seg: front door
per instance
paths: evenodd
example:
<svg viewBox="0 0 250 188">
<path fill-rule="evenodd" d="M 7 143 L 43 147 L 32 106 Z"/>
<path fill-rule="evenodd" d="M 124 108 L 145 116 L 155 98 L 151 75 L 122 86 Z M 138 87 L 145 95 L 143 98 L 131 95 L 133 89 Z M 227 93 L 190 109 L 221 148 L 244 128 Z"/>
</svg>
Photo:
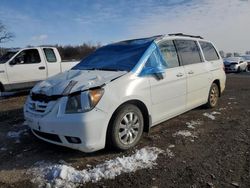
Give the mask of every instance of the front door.
<svg viewBox="0 0 250 188">
<path fill-rule="evenodd" d="M 13 85 L 12 86 L 12 89 L 17 89 L 21 87 L 26 87 L 25 85 L 30 88 L 34 83 L 35 82 L 46 79 L 47 72 L 45 62 L 39 57 L 41 57 L 38 50 L 36 49 L 27 49 L 20 52 L 19 52 L 17 56 L 10 62 L 6 66 L 8 76 L 9 84 Z"/>
<path fill-rule="evenodd" d="M 158 44 L 162 56 L 166 64 L 166 67 L 163 79 L 158 79 L 153 76 L 149 77 L 151 89 L 152 113 L 153 111 L 152 119 L 152 123 L 155 124 L 162 121 L 177 115 L 184 111 L 185 111 L 186 99 L 186 75 L 184 69 L 180 64 L 178 58 L 175 46 L 172 40 L 166 40 Z"/>
</svg>

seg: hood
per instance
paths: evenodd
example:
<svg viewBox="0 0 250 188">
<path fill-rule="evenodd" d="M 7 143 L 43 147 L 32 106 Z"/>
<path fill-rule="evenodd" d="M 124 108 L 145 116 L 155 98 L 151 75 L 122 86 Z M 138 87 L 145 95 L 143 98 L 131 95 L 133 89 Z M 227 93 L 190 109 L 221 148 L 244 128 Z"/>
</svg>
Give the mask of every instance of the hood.
<svg viewBox="0 0 250 188">
<path fill-rule="evenodd" d="M 70 70 L 63 73 L 61 73 L 50 78 L 37 84 L 32 90 L 33 93 L 42 94 L 44 94 L 48 96 L 57 95 L 67 95 L 74 92 L 81 91 L 92 88 L 100 86 L 109 82 L 127 73 L 126 71 L 110 71 L 90 70 Z"/>
</svg>

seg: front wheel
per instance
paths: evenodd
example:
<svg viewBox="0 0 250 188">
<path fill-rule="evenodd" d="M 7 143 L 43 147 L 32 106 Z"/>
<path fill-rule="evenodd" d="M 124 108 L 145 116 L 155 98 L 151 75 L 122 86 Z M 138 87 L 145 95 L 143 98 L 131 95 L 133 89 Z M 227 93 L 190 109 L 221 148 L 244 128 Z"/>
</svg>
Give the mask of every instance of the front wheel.
<svg viewBox="0 0 250 188">
<path fill-rule="evenodd" d="M 207 104 L 205 105 L 209 108 L 213 108 L 217 106 L 219 97 L 219 89 L 217 85 L 218 84 L 213 83 L 211 86 L 209 93 L 208 100 Z"/>
<path fill-rule="evenodd" d="M 143 130 L 144 123 L 143 118 L 143 116 L 140 110 L 137 106 L 130 104 L 126 104 L 121 107 L 120 108 L 115 115 L 115 117 L 111 123 L 108 132 L 107 139 L 109 140 L 109 144 L 114 148 L 120 150 L 127 150 L 133 147 L 137 144 L 141 137 Z"/>
<path fill-rule="evenodd" d="M 250 65 L 247 65 L 246 68 L 246 72 L 250 72 Z"/>
</svg>

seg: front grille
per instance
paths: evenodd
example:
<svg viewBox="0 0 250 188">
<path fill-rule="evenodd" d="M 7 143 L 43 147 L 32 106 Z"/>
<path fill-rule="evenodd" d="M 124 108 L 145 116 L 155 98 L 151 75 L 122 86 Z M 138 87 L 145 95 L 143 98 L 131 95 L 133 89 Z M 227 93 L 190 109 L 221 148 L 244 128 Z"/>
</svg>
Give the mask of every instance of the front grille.
<svg viewBox="0 0 250 188">
<path fill-rule="evenodd" d="M 38 94 L 32 93 L 27 103 L 26 110 L 31 113 L 35 115 L 44 115 L 50 112 L 54 106 L 56 102 L 56 100 L 60 97 L 58 96 L 49 96 L 42 94 Z"/>
<path fill-rule="evenodd" d="M 61 95 L 56 95 L 48 96 L 44 94 L 40 94 L 32 93 L 31 95 L 31 99 L 34 101 L 44 102 L 47 103 L 51 101 L 54 101 L 61 97 Z"/>
<path fill-rule="evenodd" d="M 41 132 L 33 129 L 34 133 L 39 136 L 46 139 L 56 142 L 62 143 L 62 142 L 58 135 L 49 133 Z"/>
<path fill-rule="evenodd" d="M 44 113 L 45 113 L 46 109 L 48 105 L 49 104 L 44 102 L 34 101 L 30 100 L 28 104 L 28 107 L 29 111 L 33 112 Z"/>
</svg>

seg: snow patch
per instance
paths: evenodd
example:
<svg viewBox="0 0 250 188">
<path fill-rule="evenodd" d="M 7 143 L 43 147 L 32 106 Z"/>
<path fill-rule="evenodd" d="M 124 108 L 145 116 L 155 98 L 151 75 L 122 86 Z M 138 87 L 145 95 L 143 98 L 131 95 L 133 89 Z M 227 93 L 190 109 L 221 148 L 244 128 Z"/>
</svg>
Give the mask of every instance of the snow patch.
<svg viewBox="0 0 250 188">
<path fill-rule="evenodd" d="M 173 152 L 168 148 L 166 150 L 166 154 L 169 158 L 173 158 L 175 156 Z"/>
<path fill-rule="evenodd" d="M 127 173 L 134 172 L 139 169 L 152 168 L 156 163 L 155 161 L 160 153 L 164 153 L 164 151 L 158 148 L 154 147 L 146 147 L 136 151 L 133 155 L 126 157 L 118 157 L 114 159 L 106 161 L 103 163 L 98 165 L 93 168 L 90 168 L 82 170 L 77 170 L 73 167 L 68 165 L 62 164 L 54 164 L 42 162 L 39 162 L 31 169 L 27 172 L 35 176 L 33 182 L 37 183 L 42 186 L 57 187 L 76 187 L 87 182 L 96 182 L 102 179 L 113 179 L 122 173 Z M 168 153 L 172 156 L 174 154 Z"/>
<path fill-rule="evenodd" d="M 172 144 L 167 147 L 169 148 L 174 148 L 176 146 Z"/>
<path fill-rule="evenodd" d="M 20 139 L 22 135 L 28 135 L 28 130 L 26 129 L 21 129 L 23 130 L 14 131 L 10 131 L 7 133 L 7 137 L 13 139 L 15 139 L 15 143 L 19 144 L 20 143 L 21 143 Z"/>
<path fill-rule="evenodd" d="M 231 97 L 231 98 L 228 99 L 230 100 L 235 100 L 236 98 L 235 97 Z"/>
<path fill-rule="evenodd" d="M 0 147 L 0 151 L 7 151 L 7 148 L 3 147 L 1 149 Z"/>
<path fill-rule="evenodd" d="M 218 115 L 222 113 L 214 111 L 210 113 L 203 113 L 203 116 L 205 116 L 211 119 L 211 120 L 215 120 L 217 118 L 213 115 Z"/>
<path fill-rule="evenodd" d="M 19 139 L 23 133 L 27 131 L 28 130 L 21 130 L 17 131 L 10 131 L 7 133 L 7 137 L 12 138 L 14 138 Z"/>
<path fill-rule="evenodd" d="M 189 137 L 196 137 L 189 131 L 185 130 L 181 130 L 177 132 L 172 135 L 174 137 L 178 136 Z"/>
<path fill-rule="evenodd" d="M 219 111 L 226 110 L 228 108 L 219 108 Z"/>
<path fill-rule="evenodd" d="M 201 125 L 203 123 L 199 121 L 193 121 L 193 120 L 190 122 L 186 122 L 187 127 L 190 129 L 195 129 L 197 125 Z"/>
</svg>

